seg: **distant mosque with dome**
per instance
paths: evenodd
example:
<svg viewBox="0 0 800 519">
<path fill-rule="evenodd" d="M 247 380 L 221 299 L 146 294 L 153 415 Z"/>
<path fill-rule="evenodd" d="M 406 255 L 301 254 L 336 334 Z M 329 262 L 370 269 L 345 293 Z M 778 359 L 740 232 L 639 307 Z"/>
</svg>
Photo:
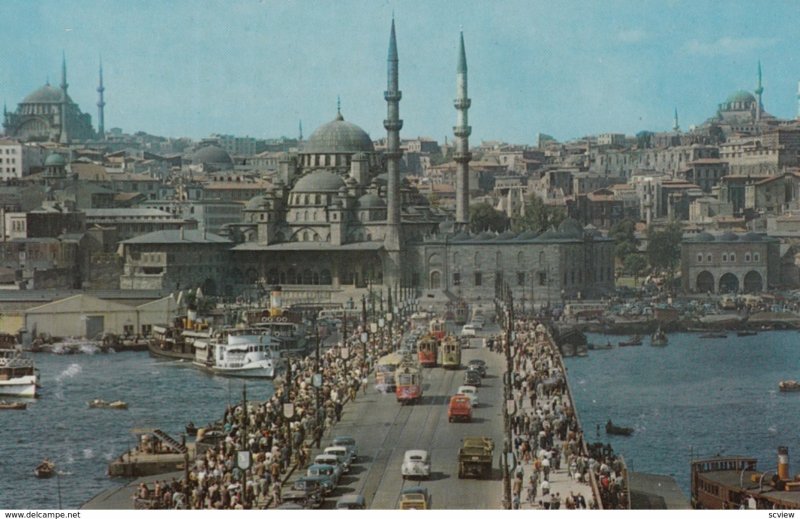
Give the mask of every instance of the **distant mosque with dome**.
<svg viewBox="0 0 800 519">
<path fill-rule="evenodd" d="M 101 124 L 100 131 L 96 133 L 92 126 L 91 116 L 81 111 L 79 107 L 68 94 L 66 59 L 62 60 L 62 80 L 58 87 L 53 86 L 48 82 L 24 98 L 15 111 L 11 112 L 4 108 L 4 128 L 6 136 L 24 141 L 45 141 L 66 144 L 74 142 L 83 142 L 97 138 L 98 134 L 102 135 L 102 70 L 99 89 L 100 96 Z"/>
<path fill-rule="evenodd" d="M 335 118 L 314 131 L 296 155 L 282 155 L 273 185 L 264 195 L 255 197 L 246 204 L 244 222 L 238 229 L 242 241 L 232 249 L 234 267 L 231 279 L 242 285 L 281 285 L 288 301 L 340 302 L 366 288 L 411 288 L 454 298 L 491 301 L 496 291 L 506 285 L 531 302 L 559 301 L 565 297 L 599 295 L 613 288 L 613 241 L 571 219 L 544 233 L 469 234 L 469 126 L 467 113 L 472 101 L 467 96 L 467 65 L 462 33 L 457 66 L 455 110 L 456 214 L 433 206 L 399 174 L 401 120 L 399 114 L 400 93 L 395 25 L 392 20 L 389 47 L 387 88 L 383 95 L 387 102 L 386 151 L 378 152 L 368 134 L 337 111 Z"/>
</svg>

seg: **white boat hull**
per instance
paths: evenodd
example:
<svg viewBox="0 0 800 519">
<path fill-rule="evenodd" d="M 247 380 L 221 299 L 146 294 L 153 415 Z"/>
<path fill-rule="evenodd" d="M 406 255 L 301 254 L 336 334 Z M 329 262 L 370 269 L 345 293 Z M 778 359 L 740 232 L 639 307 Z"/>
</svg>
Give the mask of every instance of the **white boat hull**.
<svg viewBox="0 0 800 519">
<path fill-rule="evenodd" d="M 36 376 L 26 376 L 9 380 L 4 380 L 0 381 L 0 395 L 5 396 L 32 397 L 36 396 Z"/>
<path fill-rule="evenodd" d="M 195 362 L 194 364 L 204 370 L 217 375 L 245 378 L 253 378 L 270 379 L 274 378 L 275 374 L 273 366 L 271 364 L 266 366 L 252 366 L 245 368 L 228 368 L 216 366 L 209 366 L 203 363 Z"/>
</svg>

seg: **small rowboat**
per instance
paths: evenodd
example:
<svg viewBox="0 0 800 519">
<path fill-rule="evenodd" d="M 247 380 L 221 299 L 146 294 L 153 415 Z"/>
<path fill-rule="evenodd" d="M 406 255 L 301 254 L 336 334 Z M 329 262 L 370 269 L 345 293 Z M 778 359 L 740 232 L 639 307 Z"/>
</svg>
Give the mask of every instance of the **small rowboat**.
<svg viewBox="0 0 800 519">
<path fill-rule="evenodd" d="M 45 459 L 34 469 L 34 473 L 37 478 L 43 479 L 52 477 L 55 473 L 55 465 L 51 460 Z"/>
<path fill-rule="evenodd" d="M 120 410 L 124 410 L 128 409 L 128 404 L 120 400 L 115 401 L 111 402 L 107 402 L 99 399 L 95 399 L 88 403 L 89 408 L 112 409 Z"/>
<path fill-rule="evenodd" d="M 14 402 L 0 401 L 0 410 L 25 410 L 27 407 L 27 403 L 21 402 Z"/>
<path fill-rule="evenodd" d="M 612 435 L 630 436 L 634 431 L 634 429 L 629 427 L 624 427 L 618 426 L 613 424 L 611 420 L 609 420 L 605 427 L 607 434 Z"/>
</svg>

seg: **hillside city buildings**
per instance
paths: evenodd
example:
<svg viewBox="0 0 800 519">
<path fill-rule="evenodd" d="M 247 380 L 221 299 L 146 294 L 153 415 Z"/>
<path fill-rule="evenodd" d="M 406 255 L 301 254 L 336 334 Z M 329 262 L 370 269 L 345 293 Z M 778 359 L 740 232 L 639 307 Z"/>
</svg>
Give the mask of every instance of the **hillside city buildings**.
<svg viewBox="0 0 800 519">
<path fill-rule="evenodd" d="M 543 134 L 531 146 L 492 142 L 470 143 L 467 51 L 462 33 L 453 65 L 456 85 L 452 137 L 440 142 L 427 136 L 403 136 L 400 62 L 402 41 L 392 21 L 389 36 L 385 116 L 379 114 L 387 134 L 370 136 L 337 107 L 331 120 L 304 137 L 300 122 L 297 138 L 260 139 L 215 133 L 200 141 L 126 133 L 117 128 L 106 129 L 102 65 L 98 77 L 97 129 L 68 95 L 67 62 L 63 60 L 61 85 L 36 88 L 11 111 L 5 108 L 0 150 L 0 277 L 0 295 L 44 290 L 116 292 L 135 299 L 201 289 L 202 294 L 234 299 L 263 293 L 271 285 L 281 285 L 286 301 L 328 308 L 347 305 L 376 293 L 404 290 L 438 301 L 489 300 L 509 287 L 519 299 L 538 305 L 558 304 L 573 298 L 598 298 L 611 295 L 621 268 L 608 230 L 626 219 L 636 222 L 637 235 L 644 240 L 646 227 L 681 221 L 684 232 L 680 265 L 681 287 L 686 293 L 755 292 L 779 287 L 800 288 L 800 120 L 776 118 L 765 110 L 760 63 L 753 92 L 738 90 L 711 108 L 707 119 L 682 131 L 676 108 L 671 132 L 641 132 L 634 136 L 609 132 L 563 143 Z M 546 230 L 519 229 L 534 196 L 547 207 L 561 209 L 567 218 Z M 470 220 L 470 206 L 486 202 L 509 219 L 506 229 L 475 229 Z"/>
</svg>

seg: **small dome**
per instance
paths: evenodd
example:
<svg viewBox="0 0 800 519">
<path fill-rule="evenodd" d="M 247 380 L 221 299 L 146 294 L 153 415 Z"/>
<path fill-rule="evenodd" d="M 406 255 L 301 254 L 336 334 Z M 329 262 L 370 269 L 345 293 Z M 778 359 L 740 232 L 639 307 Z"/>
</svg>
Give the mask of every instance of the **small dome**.
<svg viewBox="0 0 800 519">
<path fill-rule="evenodd" d="M 57 153 L 52 153 L 47 156 L 44 166 L 49 167 L 61 167 L 66 166 L 66 161 L 63 156 Z"/>
<path fill-rule="evenodd" d="M 715 240 L 713 239 L 715 239 L 713 235 L 707 232 L 702 232 L 693 237 L 693 241 L 698 242 L 710 242 Z"/>
<path fill-rule="evenodd" d="M 46 84 L 25 97 L 21 104 L 52 103 L 61 103 L 63 100 L 63 91 L 59 88 Z"/>
<path fill-rule="evenodd" d="M 462 232 L 457 233 L 452 239 L 452 241 L 458 241 L 458 242 L 471 240 L 470 239 L 470 235 L 467 233 L 462 231 Z"/>
<path fill-rule="evenodd" d="M 523 232 L 516 237 L 515 240 L 518 241 L 526 241 L 535 239 L 538 235 L 536 231 L 530 230 Z"/>
<path fill-rule="evenodd" d="M 312 133 L 302 149 L 302 153 L 307 154 L 342 153 L 374 152 L 374 145 L 368 134 L 358 126 L 347 121 L 339 114 L 336 119 L 320 127 Z"/>
<path fill-rule="evenodd" d="M 310 173 L 305 175 L 299 179 L 292 190 L 292 192 L 336 192 L 345 187 L 345 181 L 338 175 L 326 170 L 315 170 Z"/>
<path fill-rule="evenodd" d="M 230 155 L 223 149 L 215 145 L 208 145 L 196 150 L 192 156 L 192 161 L 196 164 L 228 164 L 232 165 L 233 161 Z"/>
<path fill-rule="evenodd" d="M 742 103 L 748 104 L 757 102 L 756 101 L 755 97 L 749 92 L 742 90 L 733 93 L 726 99 L 725 104 Z"/>
<path fill-rule="evenodd" d="M 736 234 L 732 232 L 729 231 L 724 233 L 717 238 L 717 241 L 738 241 L 740 237 Z"/>
<path fill-rule="evenodd" d="M 267 208 L 267 201 L 264 196 L 255 196 L 246 203 L 245 210 L 252 211 L 261 210 Z"/>
<path fill-rule="evenodd" d="M 367 193 L 358 199 L 358 207 L 362 209 L 384 208 L 386 205 L 385 201 L 377 195 L 373 193 Z"/>
<path fill-rule="evenodd" d="M 506 231 L 502 233 L 497 237 L 497 240 L 505 241 L 514 239 L 517 235 L 513 232 L 511 231 Z"/>
<path fill-rule="evenodd" d="M 741 242 L 742 241 L 747 241 L 751 242 L 756 241 L 763 241 L 764 237 L 760 234 L 753 232 L 748 232 L 740 237 Z"/>
<path fill-rule="evenodd" d="M 483 241 L 494 240 L 496 237 L 496 235 L 487 231 L 484 231 L 477 235 L 474 239 L 476 241 Z"/>
<path fill-rule="evenodd" d="M 553 227 L 540 235 L 535 239 L 538 241 L 543 241 L 563 239 L 566 237 L 563 234 L 557 231 Z"/>
<path fill-rule="evenodd" d="M 558 228 L 558 232 L 564 235 L 569 237 L 580 238 L 583 236 L 583 228 L 580 223 L 576 220 L 572 218 L 565 218 L 561 223 Z"/>
</svg>

